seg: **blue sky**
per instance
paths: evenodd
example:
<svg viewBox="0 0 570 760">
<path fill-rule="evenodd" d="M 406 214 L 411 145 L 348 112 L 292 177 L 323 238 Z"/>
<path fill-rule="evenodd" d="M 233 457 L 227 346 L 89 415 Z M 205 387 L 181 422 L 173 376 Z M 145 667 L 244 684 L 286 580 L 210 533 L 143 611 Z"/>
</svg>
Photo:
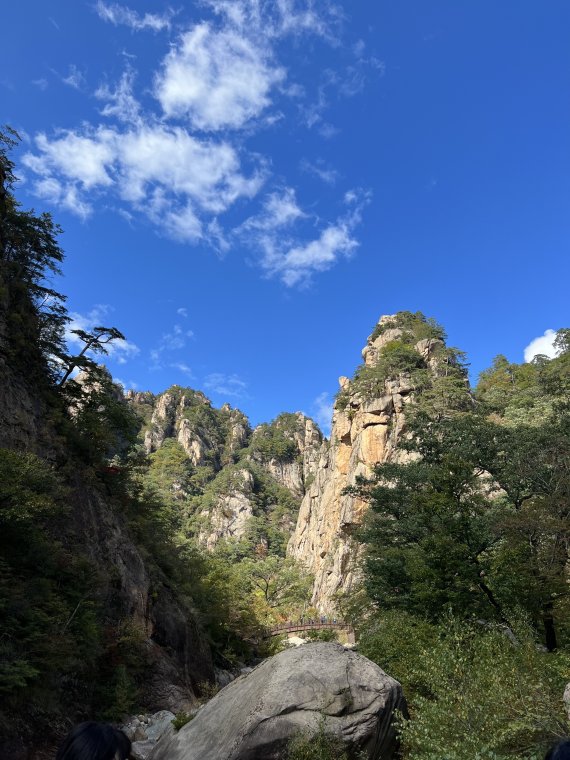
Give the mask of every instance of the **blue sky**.
<svg viewBox="0 0 570 760">
<path fill-rule="evenodd" d="M 113 324 L 128 337 L 109 359 L 110 370 L 128 386 L 159 391 L 176 382 L 205 390 L 217 406 L 226 401 L 245 410 L 256 423 L 299 408 L 325 422 L 340 374 L 351 374 L 360 359 L 359 350 L 381 314 L 418 309 L 444 323 L 451 343 L 468 352 L 473 378 L 500 352 L 519 362 L 533 340 L 570 322 L 568 310 L 570 166 L 570 4 L 565 0 L 420 0 L 335 3 L 324 0 L 206 0 L 168 5 L 160 0 L 117 3 L 105 0 L 22 0 L 4 7 L 0 83 L 1 121 L 17 128 L 24 138 L 16 156 L 22 182 L 17 192 L 24 204 L 51 211 L 66 231 L 61 241 L 67 255 L 61 287 L 77 325 Z M 539 345 L 548 349 L 550 332 Z"/>
</svg>

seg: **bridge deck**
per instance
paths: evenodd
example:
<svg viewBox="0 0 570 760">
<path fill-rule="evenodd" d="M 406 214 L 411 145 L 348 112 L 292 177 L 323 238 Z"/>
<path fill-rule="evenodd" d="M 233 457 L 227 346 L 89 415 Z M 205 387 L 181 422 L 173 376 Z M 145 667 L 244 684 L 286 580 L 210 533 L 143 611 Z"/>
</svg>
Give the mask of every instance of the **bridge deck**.
<svg viewBox="0 0 570 760">
<path fill-rule="evenodd" d="M 285 633 L 293 633 L 314 630 L 342 630 L 352 632 L 352 628 L 349 624 L 342 622 L 328 622 L 326 623 L 294 623 L 277 626 L 269 630 L 268 632 L 270 636 L 279 635 Z"/>
</svg>

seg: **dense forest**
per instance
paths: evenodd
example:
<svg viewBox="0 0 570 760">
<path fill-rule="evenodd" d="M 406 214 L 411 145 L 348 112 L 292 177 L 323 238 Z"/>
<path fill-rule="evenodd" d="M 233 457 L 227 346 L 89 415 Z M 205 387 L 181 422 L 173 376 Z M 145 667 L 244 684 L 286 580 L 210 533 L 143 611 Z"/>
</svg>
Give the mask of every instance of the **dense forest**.
<svg viewBox="0 0 570 760">
<path fill-rule="evenodd" d="M 316 459 L 307 460 L 299 443 L 308 423 L 297 414 L 284 414 L 252 431 L 239 410 L 215 409 L 202 393 L 174 385 L 166 394 L 177 419 L 157 426 L 153 394 L 124 394 L 98 360 L 121 334 L 117 328 L 101 326 L 78 334 L 85 348 L 72 355 L 64 337 L 69 320 L 64 297 L 55 287 L 63 258 L 59 228 L 50 215 L 22 209 L 14 194 L 15 168 L 9 156 L 18 135 L 3 133 L 0 154 L 0 369 L 4 391 L 0 457 L 0 733 L 7 743 L 60 735 L 70 723 L 86 717 L 117 720 L 149 705 L 149 677 L 157 656 L 148 643 L 150 619 L 154 644 L 170 651 L 175 637 L 163 620 L 191 620 L 194 640 L 187 687 L 195 700 L 211 693 L 216 669 L 228 669 L 272 653 L 280 642 L 263 639 L 266 628 L 282 620 L 320 614 L 311 605 L 312 578 L 285 552 L 303 494 L 310 486 Z M 370 506 L 357 539 L 365 546 L 357 587 L 337 600 L 337 610 L 357 628 L 360 651 L 402 682 L 411 715 L 398 717 L 404 757 L 432 760 L 542 758 L 548 744 L 569 731 L 561 695 L 570 676 L 570 601 L 568 567 L 570 540 L 570 328 L 557 331 L 557 358 L 540 357 L 521 365 L 499 356 L 471 390 L 462 352 L 444 347 L 442 327 L 420 314 L 401 312 L 383 330 L 397 328 L 402 333 L 384 346 L 374 366 L 361 366 L 351 387 L 364 397 L 378 395 L 391 379 L 405 374 L 414 390 L 400 447 L 407 456 L 378 466 L 372 479 L 361 479 L 353 491 Z M 127 602 L 120 552 L 128 549 L 142 568 L 148 612 L 142 617 Z M 233 538 L 224 533 L 224 505 L 245 495 L 249 511 L 245 529 Z M 341 757 L 341 750 L 323 736 L 314 742 L 296 741 L 291 758 Z M 192 431 L 195 462 L 167 427 L 175 424 Z M 441 342 L 428 365 L 415 346 L 424 339 Z M 113 563 L 98 550 L 114 536 Z M 346 403 L 346 391 L 338 393 L 337 410 Z M 314 452 L 322 441 L 314 432 Z"/>
</svg>

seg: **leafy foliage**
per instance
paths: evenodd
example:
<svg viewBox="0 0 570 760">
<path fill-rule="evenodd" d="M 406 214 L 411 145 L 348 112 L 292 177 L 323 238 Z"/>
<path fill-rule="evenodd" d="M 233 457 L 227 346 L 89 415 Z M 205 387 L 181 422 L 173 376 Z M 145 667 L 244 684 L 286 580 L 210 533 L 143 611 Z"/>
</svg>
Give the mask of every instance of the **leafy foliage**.
<svg viewBox="0 0 570 760">
<path fill-rule="evenodd" d="M 400 334 L 380 347 L 374 363 L 370 365 L 364 364 L 358 367 L 349 388 L 340 389 L 335 401 L 340 408 L 345 408 L 352 395 L 367 401 L 387 393 L 386 383 L 404 377 L 416 394 L 421 394 L 424 410 L 434 416 L 444 416 L 450 407 L 468 409 L 472 403 L 466 378 L 465 356 L 462 352 L 444 345 L 445 332 L 432 318 L 426 318 L 422 313 L 399 312 L 393 319 L 377 325 L 371 337 L 372 342 L 392 328 L 400 330 Z M 432 338 L 435 342 L 431 347 L 429 366 L 417 347 L 418 341 Z"/>
<path fill-rule="evenodd" d="M 273 460 L 285 463 L 294 461 L 299 456 L 299 450 L 294 435 L 304 434 L 304 425 L 296 414 L 282 413 L 272 423 L 259 425 L 254 432 L 249 448 L 249 452 L 253 458 L 266 462 Z"/>
<path fill-rule="evenodd" d="M 444 341 L 446 336 L 445 332 L 441 326 L 432 318 L 427 318 L 420 312 L 400 311 L 392 319 L 383 321 L 383 324 L 378 323 L 370 337 L 371 342 L 373 342 L 384 333 L 391 329 L 400 329 L 409 334 L 411 340 L 415 342 L 424 339 L 434 338 Z"/>
<path fill-rule="evenodd" d="M 393 612 L 370 617 L 359 633 L 359 649 L 364 655 L 374 660 L 402 683 L 412 720 L 400 718 L 399 727 L 405 757 L 427 760 L 478 758 L 482 760 L 506 760 L 513 757 L 542 760 L 547 747 L 568 731 L 561 698 L 569 662 L 568 655 L 550 655 L 536 647 L 532 631 L 520 624 L 515 628 L 516 644 L 501 628 L 465 623 L 453 617 L 445 617 L 437 627 L 407 613 Z"/>
<path fill-rule="evenodd" d="M 54 537 L 54 528 L 65 516 L 65 488 L 51 467 L 35 456 L 1 449 L 0 454 L 0 598 L 1 621 L 0 626 L 0 690 L 8 707 L 42 700 L 46 694 L 56 694 L 63 703 L 71 703 L 74 697 L 73 681 L 80 675 L 86 678 L 95 664 L 99 649 L 99 633 L 96 622 L 96 571 L 89 561 L 67 548 Z"/>
<path fill-rule="evenodd" d="M 337 737 L 326 732 L 326 727 L 324 717 L 320 722 L 317 731 L 312 734 L 307 732 L 301 733 L 292 739 L 288 748 L 287 760 L 348 760 L 348 755 L 343 742 Z"/>
<path fill-rule="evenodd" d="M 561 703 L 569 659 L 570 611 L 567 576 L 570 515 L 570 426 L 566 331 L 560 331 L 560 356 L 518 366 L 498 356 L 491 369 L 483 374 L 473 403 L 464 404 L 464 395 L 452 393 L 437 410 L 429 396 L 435 386 L 419 389 L 407 418 L 410 437 L 400 445 L 412 455 L 406 463 L 381 464 L 372 480 L 354 489 L 372 505 L 362 536 L 367 546 L 364 587 L 348 606 L 359 625 L 359 649 L 401 681 L 410 706 L 411 720 L 400 718 L 399 728 L 405 757 L 454 760 L 465 757 L 498 760 L 514 757 L 541 759 L 548 745 L 569 731 Z"/>
</svg>

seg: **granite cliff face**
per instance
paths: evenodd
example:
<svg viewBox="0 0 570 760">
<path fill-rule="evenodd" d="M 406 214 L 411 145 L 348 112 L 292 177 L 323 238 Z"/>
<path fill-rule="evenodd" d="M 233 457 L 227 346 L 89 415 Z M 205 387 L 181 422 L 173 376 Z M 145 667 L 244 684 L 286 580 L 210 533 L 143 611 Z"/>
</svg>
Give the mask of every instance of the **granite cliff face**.
<svg viewBox="0 0 570 760">
<path fill-rule="evenodd" d="M 402 372 L 376 384 L 375 389 L 344 377 L 339 378 L 340 390 L 334 409 L 330 441 L 325 441 L 320 449 L 315 478 L 302 501 L 295 530 L 288 544 L 288 554 L 301 562 L 315 577 L 312 602 L 323 612 L 332 611 L 334 594 L 351 590 L 355 580 L 356 564 L 360 549 L 354 538 L 354 531 L 361 523 L 368 505 L 356 497 L 343 493 L 347 487 L 355 484 L 359 476 L 370 477 L 376 464 L 389 461 L 404 461 L 408 454 L 397 447 L 406 432 L 406 407 L 414 398 L 414 385 L 409 373 Z M 365 368 L 373 369 L 378 366 L 383 349 L 401 340 L 405 330 L 395 326 L 397 319 L 396 315 L 381 317 L 376 329 L 368 339 L 362 353 Z M 417 341 L 414 347 L 428 371 L 435 369 L 443 342 L 437 338 L 428 337 Z"/>
<path fill-rule="evenodd" d="M 189 511 L 196 515 L 198 541 L 211 552 L 222 539 L 241 539 L 252 529 L 254 522 L 265 523 L 265 528 L 279 531 L 287 539 L 294 529 L 298 508 L 307 486 L 316 473 L 319 451 L 323 439 L 320 431 L 312 420 L 301 413 L 279 415 L 273 422 L 259 425 L 253 432 L 245 414 L 227 404 L 216 410 L 202 392 L 174 386 L 160 395 L 129 391 L 126 398 L 142 420 L 141 436 L 145 450 L 152 458 L 166 445 L 176 447 L 183 451 L 198 486 L 185 493 L 182 484 L 173 482 L 172 486 L 186 498 Z"/>
</svg>

